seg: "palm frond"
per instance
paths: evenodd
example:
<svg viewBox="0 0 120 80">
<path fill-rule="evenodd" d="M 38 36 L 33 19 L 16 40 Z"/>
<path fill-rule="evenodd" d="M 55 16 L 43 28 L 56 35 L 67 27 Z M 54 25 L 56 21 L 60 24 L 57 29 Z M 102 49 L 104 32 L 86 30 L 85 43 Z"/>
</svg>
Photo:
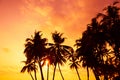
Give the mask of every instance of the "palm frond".
<svg viewBox="0 0 120 80">
<path fill-rule="evenodd" d="M 32 43 L 33 39 L 29 38 L 28 39 L 27 37 L 26 42 L 29 41 L 31 41 Z"/>
<path fill-rule="evenodd" d="M 48 46 L 54 46 L 56 44 L 51 43 L 47 43 Z"/>
<path fill-rule="evenodd" d="M 20 72 L 23 73 L 25 72 L 27 67 L 25 65 L 21 70 Z"/>
<path fill-rule="evenodd" d="M 119 3 L 120 2 L 117 1 L 113 2 L 113 5 L 115 5 Z"/>
</svg>

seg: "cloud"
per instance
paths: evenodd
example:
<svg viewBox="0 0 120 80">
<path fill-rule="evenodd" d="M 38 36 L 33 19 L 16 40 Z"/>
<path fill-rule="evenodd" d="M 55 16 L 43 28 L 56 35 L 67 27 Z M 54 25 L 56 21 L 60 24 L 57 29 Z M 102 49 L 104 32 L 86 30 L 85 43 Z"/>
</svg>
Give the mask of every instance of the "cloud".
<svg viewBox="0 0 120 80">
<path fill-rule="evenodd" d="M 78 0 L 33 0 L 35 1 L 31 0 L 27 0 L 26 2 L 25 0 L 25 4 L 22 10 L 24 11 L 22 12 L 26 12 L 23 14 L 26 14 L 31 17 L 38 21 L 40 25 L 38 26 L 46 26 L 48 27 L 46 28 L 51 27 L 51 29 L 57 29 L 62 31 L 71 30 L 66 28 L 71 28 L 73 26 L 77 28 L 73 28 L 78 30 L 79 29 L 77 25 L 75 24 L 79 24 L 82 20 L 83 22 L 83 18 L 87 17 L 85 16 L 83 11 L 84 9 L 83 10 L 84 6 L 84 2 L 81 0 L 82 1 Z"/>
<path fill-rule="evenodd" d="M 82 32 L 86 29 L 86 25 L 90 23 L 91 19 L 91 18 L 95 17 L 98 12 L 101 12 L 104 7 L 111 3 L 112 3 L 112 1 L 104 0 L 99 1 L 97 0 L 91 0 L 93 1 L 85 0 L 26 0 L 23 8 L 24 8 L 25 15 L 26 14 L 32 18 L 32 20 L 36 20 L 36 21 L 40 27 L 40 30 L 45 30 L 45 32 L 51 32 L 55 30 L 57 30 L 66 34 L 73 39 L 80 37 Z"/>
</svg>

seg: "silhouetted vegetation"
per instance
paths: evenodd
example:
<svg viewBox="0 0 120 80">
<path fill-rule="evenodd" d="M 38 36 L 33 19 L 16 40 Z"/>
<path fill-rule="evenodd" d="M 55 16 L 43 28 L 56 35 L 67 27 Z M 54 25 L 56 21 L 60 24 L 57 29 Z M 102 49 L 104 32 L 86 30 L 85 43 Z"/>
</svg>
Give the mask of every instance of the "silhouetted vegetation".
<svg viewBox="0 0 120 80">
<path fill-rule="evenodd" d="M 50 56 L 51 58 L 52 56 L 53 61 L 52 59 L 54 67 L 53 80 L 54 80 L 56 67 L 58 63 L 58 67 L 62 78 L 64 80 L 64 78 L 60 68 L 60 65 L 63 65 L 63 63 L 66 63 L 67 59 L 67 57 L 71 54 L 72 48 L 72 47 L 66 45 L 62 45 L 63 41 L 64 43 L 65 38 L 63 37 L 62 39 L 62 35 L 64 34 L 60 33 L 59 33 L 55 31 L 56 32 L 52 33 L 52 38 L 54 42 L 55 43 L 49 43 L 47 44 L 51 47 L 48 48 L 48 52 Z"/>
<path fill-rule="evenodd" d="M 28 63 L 25 61 L 24 60 L 25 66 L 22 68 L 21 73 L 24 73 L 27 69 L 27 71 L 30 75 L 32 79 L 33 80 L 37 80 L 36 72 L 37 68 L 37 66 L 33 63 L 35 62 Z M 34 71 L 35 77 L 36 78 L 33 77 L 31 72 Z"/>
<path fill-rule="evenodd" d="M 104 80 L 113 79 L 117 74 L 119 77 L 120 73 L 119 75 L 120 57 L 119 58 L 120 53 L 120 35 L 119 37 L 120 31 L 120 18 L 119 11 L 120 9 L 115 4 L 119 2 L 114 2 L 113 5 L 111 5 L 105 8 L 104 11 L 106 12 L 105 14 L 101 13 L 99 13 L 96 17 L 92 19 L 91 24 L 88 24 L 87 29 L 87 30 L 83 32 L 82 37 L 81 39 L 77 40 L 76 39 L 76 44 L 77 48 L 76 53 L 79 55 L 77 55 L 81 62 L 83 67 L 87 67 L 93 70 L 93 72 L 95 76 L 96 80 L 100 80 L 100 79 L 103 75 L 104 79 Z"/>
<path fill-rule="evenodd" d="M 70 64 L 69 64 L 71 69 L 75 69 L 77 73 L 78 77 L 79 80 L 81 80 L 78 70 L 78 69 L 80 66 L 79 61 L 73 53 L 74 53 L 73 51 L 69 57 Z"/>
<path fill-rule="evenodd" d="M 39 33 L 41 32 L 35 32 L 35 36 L 31 38 L 27 38 L 26 41 L 25 48 L 24 52 L 27 59 L 26 62 L 26 64 L 31 64 L 29 63 L 34 62 L 34 66 L 37 62 L 38 64 L 40 69 L 41 75 L 42 80 L 44 80 L 42 68 L 42 66 L 41 62 L 42 62 L 44 57 L 45 57 L 46 43 L 47 38 L 46 40 L 46 38 L 42 38 L 42 34 L 40 35 Z M 36 72 L 34 69 L 35 73 L 36 73 Z M 38 78 L 34 79 L 37 80 L 37 79 Z"/>
<path fill-rule="evenodd" d="M 25 65 L 22 69 L 21 72 L 25 72 L 27 70 L 28 73 L 30 73 L 32 80 L 37 80 L 36 71 L 38 69 L 36 66 L 36 64 L 38 64 L 40 69 L 41 79 L 42 80 L 44 80 L 44 76 L 43 74 L 42 67 L 47 59 L 49 61 L 47 72 L 47 80 L 49 79 L 49 67 L 51 64 L 54 68 L 53 72 L 53 76 L 52 80 L 54 80 L 55 76 L 56 69 L 57 65 L 62 78 L 62 80 L 65 80 L 61 70 L 60 66 L 64 64 L 69 60 L 70 64 L 69 63 L 70 68 L 75 69 L 77 73 L 78 77 L 79 80 L 81 80 L 78 68 L 80 69 L 80 65 L 81 66 L 87 69 L 87 79 L 89 80 L 89 70 L 92 70 L 96 79 L 97 80 L 119 80 L 120 78 L 120 8 L 118 7 L 117 6 L 118 2 L 115 2 L 111 5 L 110 5 L 103 9 L 104 12 L 102 13 L 98 13 L 93 19 L 92 17 L 91 23 L 87 25 L 87 29 L 82 33 L 82 37 L 81 38 L 76 40 L 75 44 L 76 48 L 75 52 L 72 47 L 67 45 L 63 45 L 65 38 L 63 37 L 63 33 L 60 33 L 56 31 L 53 33 L 52 34 L 52 38 L 54 43 L 51 43 L 47 42 L 47 38 L 42 38 L 42 34 L 39 34 L 42 32 L 35 32 L 35 35 L 31 38 L 27 38 L 26 40 L 24 53 L 26 57 Z M 31 71 L 34 71 L 34 77 L 32 76 Z"/>
</svg>

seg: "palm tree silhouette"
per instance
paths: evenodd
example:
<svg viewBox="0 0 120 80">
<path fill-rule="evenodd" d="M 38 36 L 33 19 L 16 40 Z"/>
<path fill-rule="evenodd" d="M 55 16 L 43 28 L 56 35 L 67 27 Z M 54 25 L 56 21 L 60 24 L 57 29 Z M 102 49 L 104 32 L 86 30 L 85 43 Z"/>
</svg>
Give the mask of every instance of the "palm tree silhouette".
<svg viewBox="0 0 120 80">
<path fill-rule="evenodd" d="M 82 65 L 83 67 L 87 67 L 93 70 L 93 72 L 96 78 L 96 80 L 100 80 L 100 76 L 103 75 L 105 80 L 111 79 L 111 77 L 116 75 L 116 73 L 119 74 L 119 71 L 120 69 L 118 68 L 120 59 L 120 41 L 120 37 L 117 35 L 120 34 L 120 27 L 119 29 L 120 24 L 120 20 L 119 13 L 118 13 L 120 9 L 116 6 L 114 5 L 118 3 L 119 2 L 116 2 L 111 5 L 104 9 L 104 10 L 108 12 L 105 14 L 100 13 L 94 18 L 92 20 L 91 25 L 90 23 L 87 27 L 87 30 L 82 34 L 82 38 L 78 40 L 76 40 L 76 44 L 77 48 L 76 52 L 78 57 L 80 58 L 80 61 L 82 61 Z M 108 43 L 112 48 L 113 49 L 108 49 Z"/>
<path fill-rule="evenodd" d="M 70 56 L 69 61 L 72 63 L 69 64 L 71 69 L 75 69 L 77 73 L 78 77 L 79 80 L 81 80 L 78 70 L 79 66 L 80 68 L 79 61 L 73 54 L 73 52 Z"/>
<path fill-rule="evenodd" d="M 24 61 L 25 65 L 21 70 L 21 73 L 24 73 L 26 71 L 29 73 L 32 79 L 33 80 L 38 80 L 37 79 L 36 74 L 37 66 L 33 63 L 35 62 L 30 63 L 26 63 L 26 61 Z M 32 75 L 32 73 L 30 72 L 34 71 L 35 77 L 35 79 L 34 78 Z"/>
<path fill-rule="evenodd" d="M 41 35 L 39 31 L 37 32 L 35 32 L 35 36 L 33 37 L 32 35 L 32 38 L 27 38 L 26 41 L 25 48 L 24 52 L 27 58 L 27 63 L 29 63 L 33 61 L 34 61 L 34 62 L 39 64 L 40 71 L 42 80 L 44 80 L 44 78 L 42 68 L 42 64 L 41 63 L 43 59 L 46 54 L 45 55 L 46 45 L 46 41 L 47 39 L 46 38 L 42 38 L 42 33 Z"/>
<path fill-rule="evenodd" d="M 104 40 L 104 36 L 102 32 L 101 33 L 101 29 L 99 29 L 97 20 L 95 19 L 97 18 L 93 18 L 92 21 L 92 23 L 88 25 L 86 32 L 85 30 L 84 32 L 81 39 L 77 40 L 76 39 L 76 43 L 75 45 L 77 46 L 76 53 L 79 55 L 77 55 L 80 59 L 81 63 L 82 61 L 82 66 L 87 68 L 87 74 L 88 80 L 89 80 L 89 68 L 92 69 L 96 78 L 96 80 L 100 80 L 97 74 L 99 73 L 95 72 L 97 68 L 98 66 L 99 68 L 99 61 L 102 59 L 98 58 L 103 54 L 100 55 L 100 53 L 99 55 L 97 50 L 99 47 L 99 50 L 101 46 L 102 48 L 104 43 L 105 45 L 105 41 L 106 37 Z"/>
<path fill-rule="evenodd" d="M 101 22 L 100 20 L 100 25 L 103 29 L 104 32 L 106 32 L 104 33 L 110 37 L 106 37 L 108 38 L 107 42 L 111 45 L 114 50 L 115 51 L 111 53 L 114 55 L 114 60 L 113 57 L 111 62 L 113 62 L 109 64 L 108 63 L 109 62 L 111 61 L 108 59 L 106 64 L 104 64 L 108 66 L 109 65 L 110 67 L 113 66 L 114 70 L 113 68 L 112 73 L 110 70 L 112 69 L 109 69 L 109 71 L 103 71 L 104 74 L 105 72 L 105 76 L 104 76 L 106 80 L 108 80 L 108 76 L 111 75 L 115 74 L 113 73 L 117 71 L 115 70 L 118 69 L 118 73 L 120 76 L 119 69 L 120 71 L 119 67 L 116 67 L 120 65 L 119 63 L 120 59 L 120 49 L 119 51 L 120 45 L 120 38 L 118 34 L 120 34 L 120 26 L 119 28 L 120 24 L 120 16 L 119 12 L 120 8 L 115 5 L 120 2 L 115 1 L 117 2 L 115 2 L 111 5 L 107 6 L 109 7 L 104 8 L 104 11 L 106 11 L 106 14 L 100 13 L 98 14 L 98 18 L 99 16 L 102 17 Z M 108 74 L 108 72 L 110 73 L 112 74 Z M 113 64 L 114 61 L 115 64 Z"/>
<path fill-rule="evenodd" d="M 87 68 L 87 79 L 89 80 L 89 73 L 88 66 L 89 62 L 87 62 L 89 58 L 85 53 L 83 55 L 82 47 L 80 47 L 81 45 L 81 38 L 80 40 L 76 40 L 76 44 L 75 44 L 77 47 L 76 54 L 77 52 L 77 57 L 81 58 L 80 59 L 80 62 L 82 62 L 82 66 Z"/>
<path fill-rule="evenodd" d="M 52 59 L 51 61 L 54 66 L 53 79 L 54 80 L 55 77 L 55 73 L 57 64 L 58 64 L 58 66 L 62 79 L 64 80 L 64 78 L 61 71 L 60 66 L 61 65 L 63 65 L 63 63 L 66 63 L 66 59 L 71 52 L 69 51 L 72 51 L 72 47 L 64 45 L 61 44 L 64 42 L 65 38 L 62 37 L 63 34 L 56 31 L 53 33 L 52 32 L 52 36 L 54 43 L 48 43 L 49 47 L 50 46 L 48 50 L 49 50 L 49 54 Z"/>
</svg>

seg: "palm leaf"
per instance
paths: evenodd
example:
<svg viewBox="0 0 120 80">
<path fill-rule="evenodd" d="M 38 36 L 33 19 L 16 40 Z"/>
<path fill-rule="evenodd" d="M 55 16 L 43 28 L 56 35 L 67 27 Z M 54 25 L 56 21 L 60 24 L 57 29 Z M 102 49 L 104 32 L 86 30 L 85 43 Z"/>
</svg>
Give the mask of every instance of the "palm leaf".
<svg viewBox="0 0 120 80">
<path fill-rule="evenodd" d="M 21 73 L 24 73 L 25 72 L 27 67 L 25 66 L 21 69 Z"/>
<path fill-rule="evenodd" d="M 120 2 L 117 1 L 113 2 L 113 5 L 115 5 L 119 3 Z"/>
</svg>

